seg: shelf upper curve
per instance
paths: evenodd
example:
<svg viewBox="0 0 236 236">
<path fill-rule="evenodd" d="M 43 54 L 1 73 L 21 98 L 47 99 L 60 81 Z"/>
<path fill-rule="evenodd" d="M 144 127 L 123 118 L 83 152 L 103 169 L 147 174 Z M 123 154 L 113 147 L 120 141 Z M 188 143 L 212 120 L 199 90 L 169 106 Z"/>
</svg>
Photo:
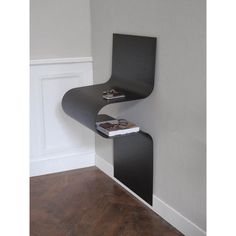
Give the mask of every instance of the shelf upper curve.
<svg viewBox="0 0 236 236">
<path fill-rule="evenodd" d="M 72 89 L 66 92 L 62 100 L 62 105 L 64 112 L 87 127 L 96 132 L 97 132 L 95 125 L 99 111 L 105 106 L 114 103 L 123 102 L 141 99 L 145 98 L 151 94 L 154 86 L 155 67 L 156 47 L 156 38 L 152 37 L 140 36 L 117 34 L 113 34 L 112 66 L 112 74 L 110 79 L 106 83 L 82 87 Z M 103 92 L 113 88 L 125 94 L 125 98 L 120 98 L 111 100 L 107 100 L 102 97 Z"/>
</svg>

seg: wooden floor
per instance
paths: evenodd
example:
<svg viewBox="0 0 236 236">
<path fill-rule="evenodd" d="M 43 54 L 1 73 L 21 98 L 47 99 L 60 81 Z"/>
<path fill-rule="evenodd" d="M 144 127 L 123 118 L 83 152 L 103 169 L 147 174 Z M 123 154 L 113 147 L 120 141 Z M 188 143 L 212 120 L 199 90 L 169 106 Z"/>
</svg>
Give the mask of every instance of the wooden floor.
<svg viewBox="0 0 236 236">
<path fill-rule="evenodd" d="M 95 167 L 82 169 L 31 178 L 31 195 L 30 200 L 31 204 L 30 233 L 31 236 L 176 236 L 182 234 L 153 212 L 121 187 L 118 184 Z"/>
</svg>

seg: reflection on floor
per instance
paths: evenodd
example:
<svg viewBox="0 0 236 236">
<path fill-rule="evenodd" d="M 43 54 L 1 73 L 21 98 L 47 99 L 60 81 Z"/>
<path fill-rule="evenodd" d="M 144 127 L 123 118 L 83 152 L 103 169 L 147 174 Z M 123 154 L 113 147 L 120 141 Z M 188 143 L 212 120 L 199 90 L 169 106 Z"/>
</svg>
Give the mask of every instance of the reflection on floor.
<svg viewBox="0 0 236 236">
<path fill-rule="evenodd" d="M 30 199 L 31 203 L 30 236 L 180 236 L 182 234 L 140 202 L 105 174 L 95 167 L 81 169 L 31 178 L 31 195 Z"/>
</svg>

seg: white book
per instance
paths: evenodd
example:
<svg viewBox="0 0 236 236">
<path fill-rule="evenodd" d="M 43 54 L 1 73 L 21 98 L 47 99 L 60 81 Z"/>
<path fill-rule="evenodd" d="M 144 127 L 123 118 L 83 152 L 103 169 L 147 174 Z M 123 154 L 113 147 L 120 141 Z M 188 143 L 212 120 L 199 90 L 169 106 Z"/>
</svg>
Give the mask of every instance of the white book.
<svg viewBox="0 0 236 236">
<path fill-rule="evenodd" d="M 139 132 L 140 128 L 134 124 L 130 122 L 123 119 L 121 120 L 107 120 L 109 121 L 96 122 L 96 129 L 110 137 L 118 135 L 122 135 L 137 132 Z"/>
</svg>

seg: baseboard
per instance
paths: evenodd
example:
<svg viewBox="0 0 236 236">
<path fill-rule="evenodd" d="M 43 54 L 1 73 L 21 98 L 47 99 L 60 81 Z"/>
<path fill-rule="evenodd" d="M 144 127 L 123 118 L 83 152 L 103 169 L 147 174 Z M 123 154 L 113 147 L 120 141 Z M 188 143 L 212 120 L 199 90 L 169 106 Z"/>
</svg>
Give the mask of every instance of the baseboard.
<svg viewBox="0 0 236 236">
<path fill-rule="evenodd" d="M 114 170 L 112 165 L 96 154 L 95 157 L 95 165 L 107 175 L 117 182 L 119 184 L 139 200 L 152 210 L 159 215 L 169 223 L 172 225 L 186 236 L 205 236 L 206 234 L 207 233 L 191 221 L 185 217 L 177 211 L 162 200 L 157 197 L 158 196 L 153 195 L 153 206 L 151 206 L 144 201 L 131 190 L 124 185 L 118 180 L 114 177 Z"/>
<path fill-rule="evenodd" d="M 113 166 L 102 158 L 96 154 L 95 157 L 95 165 L 107 175 L 112 178 L 113 178 L 114 174 L 113 170 Z"/>
<path fill-rule="evenodd" d="M 153 210 L 168 222 L 176 228 L 185 235 L 188 236 L 205 236 L 206 234 L 206 232 L 191 221 L 177 211 L 169 205 L 154 195 L 153 196 Z"/>
<path fill-rule="evenodd" d="M 95 154 L 94 152 L 91 152 L 83 154 L 76 153 L 71 155 L 60 156 L 60 157 L 35 160 L 31 160 L 30 165 L 30 176 L 36 176 L 54 173 L 65 171 L 82 168 L 93 166 L 95 165 Z"/>
</svg>

